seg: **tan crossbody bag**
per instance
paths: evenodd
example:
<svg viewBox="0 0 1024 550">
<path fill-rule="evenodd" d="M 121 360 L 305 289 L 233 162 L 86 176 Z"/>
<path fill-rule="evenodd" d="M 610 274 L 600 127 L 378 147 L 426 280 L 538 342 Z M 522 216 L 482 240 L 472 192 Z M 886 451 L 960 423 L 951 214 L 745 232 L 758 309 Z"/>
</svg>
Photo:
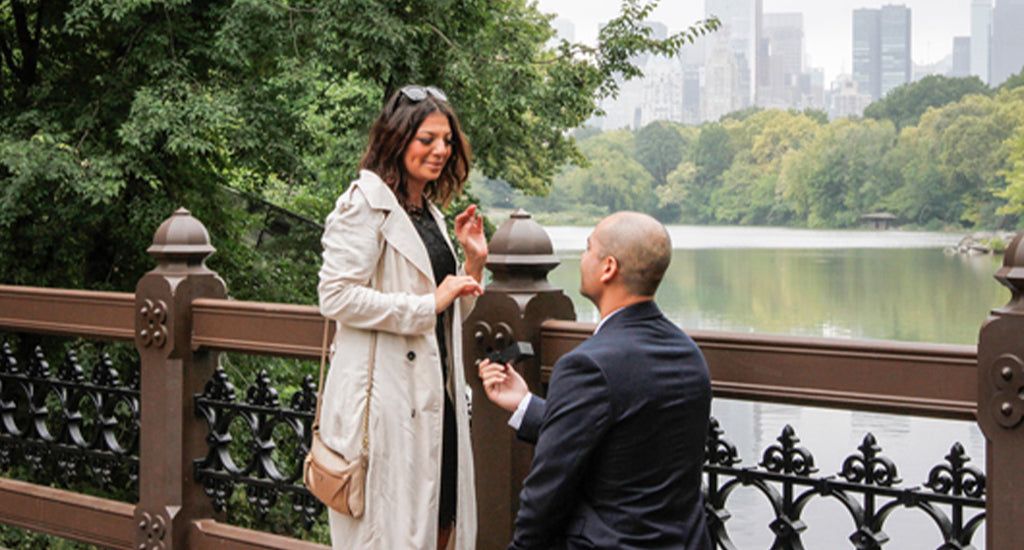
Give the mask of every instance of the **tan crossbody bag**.
<svg viewBox="0 0 1024 550">
<path fill-rule="evenodd" d="M 339 513 L 360 519 L 365 511 L 365 492 L 366 478 L 369 456 L 369 420 L 377 337 L 377 330 L 371 331 L 366 398 L 363 416 L 363 435 L 360 455 L 353 460 L 349 460 L 325 445 L 320 437 L 319 426 L 324 379 L 324 371 L 327 355 L 330 319 L 325 320 L 316 411 L 313 425 L 311 446 L 303 464 L 303 480 L 308 490 L 325 505 Z M 376 287 L 379 287 L 380 277 L 378 272 Z"/>
</svg>

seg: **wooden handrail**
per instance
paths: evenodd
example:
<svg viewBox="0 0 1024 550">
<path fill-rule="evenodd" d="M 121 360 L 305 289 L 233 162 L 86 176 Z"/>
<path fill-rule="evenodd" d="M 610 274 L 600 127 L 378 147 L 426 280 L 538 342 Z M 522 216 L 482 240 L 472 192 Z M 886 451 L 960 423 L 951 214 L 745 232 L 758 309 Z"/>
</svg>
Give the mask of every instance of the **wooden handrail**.
<svg viewBox="0 0 1024 550">
<path fill-rule="evenodd" d="M 0 285 L 0 330 L 49 334 L 109 340 L 131 341 L 134 337 L 134 294 L 109 292 Z"/>
<path fill-rule="evenodd" d="M 977 350 L 975 346 L 869 340 L 859 340 L 692 330 L 688 332 L 701 348 L 708 362 L 715 396 L 738 399 L 975 421 L 977 393 Z M 591 335 L 595 324 L 564 321 L 548 321 L 542 324 L 541 361 L 543 381 L 547 380 L 555 360 Z"/>
</svg>

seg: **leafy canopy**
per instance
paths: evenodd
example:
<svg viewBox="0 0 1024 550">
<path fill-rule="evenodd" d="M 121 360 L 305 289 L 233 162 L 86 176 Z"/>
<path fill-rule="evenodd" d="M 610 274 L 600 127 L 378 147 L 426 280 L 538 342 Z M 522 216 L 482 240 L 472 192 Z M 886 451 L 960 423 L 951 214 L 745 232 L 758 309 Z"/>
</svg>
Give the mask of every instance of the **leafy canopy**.
<svg viewBox="0 0 1024 550">
<path fill-rule="evenodd" d="M 26 260 L 2 263 L 0 282 L 128 290 L 153 261 L 143 254 L 158 223 L 183 205 L 207 226 L 219 252 L 211 259 L 236 297 L 312 300 L 318 259 L 316 234 L 290 235 L 273 255 L 260 253 L 271 211 L 261 207 L 268 201 L 306 219 L 322 220 L 336 197 L 353 178 L 369 126 L 386 96 L 408 82 L 431 84 L 444 88 L 460 116 L 482 173 L 528 193 L 546 193 L 554 174 L 567 164 L 585 161 L 569 131 L 597 112 L 598 101 L 617 92 L 617 78 L 640 75 L 630 60 L 643 53 L 671 54 L 718 24 L 714 19 L 659 41 L 643 23 L 655 4 L 624 0 L 621 14 L 603 28 L 594 47 L 562 41 L 552 48 L 550 18 L 525 0 L 0 0 L 0 256 Z"/>
</svg>

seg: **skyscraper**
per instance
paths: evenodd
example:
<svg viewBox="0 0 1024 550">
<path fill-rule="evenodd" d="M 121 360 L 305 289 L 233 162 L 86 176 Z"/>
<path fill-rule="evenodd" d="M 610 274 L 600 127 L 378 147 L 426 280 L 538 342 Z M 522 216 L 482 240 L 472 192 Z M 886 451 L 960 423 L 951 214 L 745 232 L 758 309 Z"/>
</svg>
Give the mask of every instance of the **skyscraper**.
<svg viewBox="0 0 1024 550">
<path fill-rule="evenodd" d="M 893 89 L 911 81 L 912 72 L 911 47 L 911 10 L 902 5 L 886 5 L 881 8 L 880 16 L 881 34 L 880 38 L 881 46 L 881 95 L 883 96 Z"/>
<path fill-rule="evenodd" d="M 863 8 L 853 10 L 853 43 L 852 76 L 858 90 L 862 93 L 870 95 L 872 99 L 878 99 L 881 95 L 881 25 L 880 10 Z"/>
<path fill-rule="evenodd" d="M 705 67 L 705 85 L 702 97 L 702 120 L 718 121 L 723 115 L 746 107 L 740 102 L 744 96 L 739 77 L 741 70 L 738 59 L 730 50 L 726 42 L 717 42 L 712 49 Z"/>
<path fill-rule="evenodd" d="M 762 74 L 758 87 L 757 105 L 769 108 L 785 108 L 799 105 L 801 101 L 800 79 L 803 72 L 804 37 L 803 26 L 803 13 L 769 13 L 763 15 L 762 42 L 762 53 L 759 68 Z"/>
<path fill-rule="evenodd" d="M 1020 72 L 1024 66 L 1024 0 L 997 0 L 993 11 L 992 28 L 991 59 L 991 76 L 990 85 L 997 86 L 1009 77 Z"/>
<path fill-rule="evenodd" d="M 736 60 L 739 82 L 738 93 L 742 94 L 740 101 L 743 107 L 750 106 L 756 85 L 759 37 L 762 0 L 705 0 L 705 16 L 718 16 L 722 26 L 711 37 L 712 41 L 725 41 Z M 707 52 L 709 56 L 718 49 L 712 45 Z"/>
<path fill-rule="evenodd" d="M 991 66 L 992 6 L 992 0 L 972 0 L 971 7 L 971 33 L 970 74 L 978 76 L 984 83 L 988 84 L 990 80 Z"/>
<path fill-rule="evenodd" d="M 861 92 L 869 94 L 875 100 L 879 99 L 892 89 L 911 81 L 912 72 L 911 49 L 911 10 L 902 5 L 886 5 L 879 9 L 858 9 L 853 11 L 853 78 Z"/>
<path fill-rule="evenodd" d="M 953 53 L 952 68 L 950 76 L 955 77 L 966 77 L 970 75 L 971 37 L 963 36 L 953 38 Z"/>
</svg>

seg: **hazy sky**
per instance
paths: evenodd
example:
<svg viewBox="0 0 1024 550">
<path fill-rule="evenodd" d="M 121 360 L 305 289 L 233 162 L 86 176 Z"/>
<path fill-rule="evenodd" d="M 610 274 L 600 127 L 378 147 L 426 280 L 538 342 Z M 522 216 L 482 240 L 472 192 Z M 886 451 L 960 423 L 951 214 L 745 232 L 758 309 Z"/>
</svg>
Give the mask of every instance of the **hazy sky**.
<svg viewBox="0 0 1024 550">
<path fill-rule="evenodd" d="M 970 32 L 970 0 L 763 0 L 764 13 L 799 12 L 804 13 L 805 55 L 805 66 L 825 68 L 826 89 L 840 72 L 850 72 L 852 63 L 852 10 L 859 8 L 878 8 L 885 4 L 905 5 L 911 9 L 912 58 L 917 64 L 932 63 L 952 53 L 953 36 L 968 36 Z M 556 14 L 572 21 L 575 25 L 576 41 L 591 43 L 595 41 L 599 26 L 618 14 L 621 0 L 538 0 L 539 11 Z M 679 31 L 704 17 L 704 0 L 661 0 L 650 19 L 667 24 L 670 32 Z"/>
</svg>

